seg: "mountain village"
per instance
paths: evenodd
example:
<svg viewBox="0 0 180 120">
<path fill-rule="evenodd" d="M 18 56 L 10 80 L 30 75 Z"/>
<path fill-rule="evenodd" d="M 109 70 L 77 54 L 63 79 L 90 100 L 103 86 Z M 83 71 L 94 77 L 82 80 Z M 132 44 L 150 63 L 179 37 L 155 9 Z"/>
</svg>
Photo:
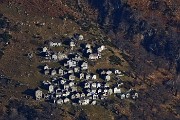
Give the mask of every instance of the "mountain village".
<svg viewBox="0 0 180 120">
<path fill-rule="evenodd" d="M 94 74 L 89 68 L 89 61 L 96 62 L 100 59 L 104 59 L 102 54 L 107 49 L 105 45 L 101 44 L 94 44 L 86 43 L 83 35 L 79 34 L 73 34 L 75 35 L 71 38 L 66 39 L 62 42 L 56 41 L 48 41 L 39 51 L 39 55 L 42 59 L 43 64 L 40 71 L 43 75 L 47 76 L 51 79 L 43 81 L 42 82 L 39 88 L 35 90 L 35 100 L 42 100 L 61 105 L 65 103 L 71 103 L 75 105 L 77 104 L 82 105 L 89 105 L 87 104 L 95 105 L 102 100 L 108 99 L 108 96 L 115 95 L 120 96 L 120 99 L 138 99 L 138 94 L 135 90 L 131 89 L 125 91 L 123 88 L 124 84 L 121 78 L 124 74 L 124 72 L 118 69 L 113 68 L 105 69 L 97 69 Z M 51 68 L 47 63 L 58 63 L 59 67 L 55 68 Z M 54 50 L 54 49 L 63 47 L 67 45 L 66 51 L 62 50 Z M 112 76 L 117 80 L 114 82 L 112 82 Z"/>
</svg>

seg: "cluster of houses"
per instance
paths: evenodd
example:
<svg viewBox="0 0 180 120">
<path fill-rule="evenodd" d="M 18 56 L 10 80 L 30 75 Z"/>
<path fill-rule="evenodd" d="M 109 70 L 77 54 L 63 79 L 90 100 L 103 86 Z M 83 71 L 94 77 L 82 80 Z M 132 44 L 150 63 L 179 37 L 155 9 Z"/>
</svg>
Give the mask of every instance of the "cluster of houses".
<svg viewBox="0 0 180 120">
<path fill-rule="evenodd" d="M 36 90 L 35 94 L 36 100 L 39 100 L 43 98 L 48 101 L 58 104 L 69 103 L 82 105 L 86 105 L 90 104 L 93 105 L 97 104 L 98 101 L 102 100 L 107 99 L 108 96 L 114 94 L 119 94 L 121 98 L 121 99 L 130 98 L 134 99 L 138 98 L 138 93 L 131 89 L 130 90 L 123 93 L 121 89 L 123 84 L 123 83 L 118 84 L 111 87 L 109 83 L 107 82 L 95 82 L 92 80 L 84 80 L 80 82 L 76 82 L 71 80 L 67 80 L 63 78 L 54 79 L 50 82 L 51 81 L 43 81 L 42 86 L 44 88 L 48 91 L 46 94 L 42 94 L 44 93 L 40 90 Z"/>
<path fill-rule="evenodd" d="M 49 48 L 58 47 L 62 46 L 62 42 L 56 42 L 50 41 L 49 44 L 48 48 L 47 46 L 46 46 L 42 48 L 41 55 L 43 57 L 47 60 L 52 60 L 56 61 L 58 60 L 62 60 L 68 57 L 67 56 L 67 55 L 61 52 L 56 52 L 49 50 Z M 101 55 L 102 51 L 103 51 L 107 48 L 103 45 L 97 45 L 93 47 L 92 45 L 87 43 L 88 44 L 84 44 L 82 48 L 82 53 L 83 57 L 86 57 L 90 60 L 96 60 L 101 58 L 102 57 Z M 71 41 L 68 41 L 68 44 L 71 49 L 71 51 L 72 49 L 73 51 L 76 46 L 76 41 L 73 39 L 68 39 Z M 79 37 L 81 37 L 78 39 L 82 40 L 83 36 L 80 35 Z"/>
<path fill-rule="evenodd" d="M 111 74 L 118 76 L 123 76 L 123 74 L 120 70 L 116 69 L 109 69 L 107 70 L 103 69 L 99 69 L 98 68 L 97 73 L 93 73 L 89 72 L 88 60 L 86 60 L 82 58 L 87 57 L 91 60 L 95 60 L 101 58 L 101 52 L 106 49 L 104 45 L 93 47 L 89 44 L 85 44 L 82 48 L 82 54 L 77 52 L 78 53 L 69 53 L 67 54 L 59 52 L 50 51 L 47 47 L 43 47 L 41 52 L 45 59 L 55 60 L 59 62 L 60 66 L 59 68 L 50 68 L 49 65 L 45 64 L 42 68 L 43 74 L 47 76 L 53 80 L 49 81 L 43 81 L 41 87 L 48 91 L 47 93 L 43 93 L 42 90 L 39 89 L 35 91 L 35 96 L 36 100 L 44 99 L 44 100 L 52 102 L 58 104 L 69 103 L 82 105 L 86 105 L 90 104 L 94 105 L 98 102 L 96 101 L 107 99 L 108 96 L 114 94 L 119 94 L 121 97 L 121 99 L 130 98 L 135 99 L 138 97 L 138 93 L 133 90 L 125 91 L 127 92 L 122 92 L 122 89 L 123 83 L 118 83 L 114 85 L 110 84 L 111 78 Z M 55 42 L 50 42 L 49 47 L 58 47 L 62 45 L 61 43 Z M 75 35 L 74 39 L 82 40 L 84 39 L 82 35 Z M 73 50 L 74 44 L 75 46 L 74 41 L 70 41 L 70 46 Z"/>
<path fill-rule="evenodd" d="M 94 47 L 90 44 L 85 44 L 85 46 L 84 44 L 82 48 L 82 52 L 84 56 L 85 57 L 86 57 L 91 60 L 96 60 L 101 58 L 102 56 L 101 57 L 101 52 L 105 50 L 106 49 L 104 45 L 98 45 Z"/>
</svg>

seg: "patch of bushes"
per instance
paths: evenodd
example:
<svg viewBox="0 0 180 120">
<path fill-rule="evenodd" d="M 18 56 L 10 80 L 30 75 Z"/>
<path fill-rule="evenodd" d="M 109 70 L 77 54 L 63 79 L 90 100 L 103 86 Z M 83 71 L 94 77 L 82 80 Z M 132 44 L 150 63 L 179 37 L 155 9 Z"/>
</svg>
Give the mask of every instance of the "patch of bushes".
<svg viewBox="0 0 180 120">
<path fill-rule="evenodd" d="M 5 43 L 9 42 L 12 37 L 8 32 L 3 32 L 5 33 L 0 34 L 0 41 L 5 42 Z"/>
<path fill-rule="evenodd" d="M 110 64 L 119 65 L 121 65 L 122 61 L 118 56 L 113 55 L 109 57 Z"/>
</svg>

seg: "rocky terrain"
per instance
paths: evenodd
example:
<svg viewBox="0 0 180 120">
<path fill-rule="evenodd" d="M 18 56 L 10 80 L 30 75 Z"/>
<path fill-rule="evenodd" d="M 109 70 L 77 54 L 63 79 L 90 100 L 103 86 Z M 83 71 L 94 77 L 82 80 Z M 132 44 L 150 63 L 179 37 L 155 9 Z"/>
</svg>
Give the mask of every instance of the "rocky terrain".
<svg viewBox="0 0 180 120">
<path fill-rule="evenodd" d="M 0 0 L 0 75 L 0 119 L 6 120 L 17 119 L 22 120 L 43 119 L 88 120 L 106 119 L 119 120 L 152 120 L 176 120 L 180 119 L 180 103 L 179 105 L 180 96 L 179 92 L 180 88 L 180 41 L 179 37 L 180 29 L 180 2 L 176 0 L 91 0 L 30 0 Z M 140 98 L 135 101 L 122 100 L 117 97 L 109 99 L 96 106 L 76 106 L 70 105 L 56 106 L 52 104 L 36 101 L 32 98 L 33 91 L 38 85 L 41 80 L 48 79 L 39 73 L 39 68 L 37 67 L 40 63 L 40 59 L 36 58 L 28 59 L 27 54 L 37 50 L 39 46 L 43 45 L 46 40 L 66 38 L 68 35 L 72 35 L 75 33 L 82 33 L 86 38 L 102 42 L 103 44 L 111 46 L 121 51 L 123 58 L 127 61 L 130 66 L 128 70 L 130 76 L 132 76 L 135 80 L 127 83 L 128 86 L 138 86 Z"/>
</svg>

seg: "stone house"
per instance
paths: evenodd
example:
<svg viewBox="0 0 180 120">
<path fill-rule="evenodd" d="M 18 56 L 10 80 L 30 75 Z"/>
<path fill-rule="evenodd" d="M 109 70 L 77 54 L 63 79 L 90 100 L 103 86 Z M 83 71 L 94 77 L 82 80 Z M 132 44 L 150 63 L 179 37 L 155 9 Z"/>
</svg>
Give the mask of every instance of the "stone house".
<svg viewBox="0 0 180 120">
<path fill-rule="evenodd" d="M 53 76 L 57 74 L 57 71 L 54 69 L 51 70 L 51 75 Z"/>
<path fill-rule="evenodd" d="M 125 94 L 121 94 L 121 99 L 125 99 L 126 95 L 125 97 Z"/>
<path fill-rule="evenodd" d="M 101 87 L 101 83 L 97 83 L 97 88 L 100 88 Z"/>
<path fill-rule="evenodd" d="M 87 44 L 86 43 L 85 48 L 91 49 L 91 45 L 89 44 Z"/>
<path fill-rule="evenodd" d="M 64 85 L 65 84 L 65 80 L 61 79 L 63 80 L 60 80 L 61 85 Z"/>
<path fill-rule="evenodd" d="M 110 81 L 111 78 L 110 75 L 105 75 L 103 76 L 104 80 L 109 81 Z"/>
<path fill-rule="evenodd" d="M 49 75 L 50 72 L 48 68 L 47 70 L 44 70 L 44 74 L 47 75 Z"/>
<path fill-rule="evenodd" d="M 79 99 L 79 104 L 82 105 L 88 105 L 90 102 L 89 98 L 84 97 Z"/>
<path fill-rule="evenodd" d="M 88 48 L 87 50 L 86 48 L 86 54 L 91 54 L 92 53 L 92 49 Z"/>
<path fill-rule="evenodd" d="M 69 81 L 69 86 L 71 87 L 75 85 L 75 83 L 71 81 L 70 83 Z"/>
<path fill-rule="evenodd" d="M 93 100 L 91 103 L 91 105 L 96 105 L 97 103 L 97 101 Z"/>
<path fill-rule="evenodd" d="M 43 94 L 41 90 L 36 90 L 35 92 L 35 96 L 36 100 L 40 100 L 42 98 Z"/>
<path fill-rule="evenodd" d="M 72 48 L 72 51 L 75 46 L 75 42 L 73 41 L 71 41 L 70 44 L 71 50 Z"/>
<path fill-rule="evenodd" d="M 86 81 L 87 80 L 91 79 L 91 75 L 90 74 L 86 74 L 85 77 Z"/>
<path fill-rule="evenodd" d="M 130 98 L 130 93 L 126 93 L 126 98 Z"/>
<path fill-rule="evenodd" d="M 55 54 L 54 53 L 51 57 L 52 60 L 57 60 L 58 58 L 59 57 Z"/>
<path fill-rule="evenodd" d="M 65 98 L 64 101 L 64 103 L 66 103 L 70 101 L 70 99 L 69 98 Z"/>
<path fill-rule="evenodd" d="M 78 77 L 80 78 L 78 79 L 84 79 L 84 75 L 85 77 L 84 73 L 79 73 Z"/>
<path fill-rule="evenodd" d="M 90 54 L 89 57 L 90 60 L 95 60 L 99 59 L 99 55 L 95 53 L 96 54 Z"/>
<path fill-rule="evenodd" d="M 117 74 L 121 74 L 121 71 L 117 69 L 113 69 L 115 70 L 113 71 L 115 75 L 116 74 L 117 76 Z"/>
<path fill-rule="evenodd" d="M 64 74 L 64 70 L 61 68 L 58 69 L 58 74 L 61 76 L 65 75 Z"/>
<path fill-rule="evenodd" d="M 92 97 L 93 100 L 95 100 L 99 98 L 98 94 L 93 94 Z"/>
<path fill-rule="evenodd" d="M 111 89 L 109 89 L 108 92 L 109 95 L 112 95 L 113 94 L 113 90 Z"/>
<path fill-rule="evenodd" d="M 50 41 L 49 43 L 49 47 L 58 47 L 62 45 L 62 43 L 60 42 L 54 42 Z"/>
<path fill-rule="evenodd" d="M 54 86 L 53 85 L 49 85 L 48 89 L 49 91 L 49 93 L 53 93 L 54 91 Z"/>
<path fill-rule="evenodd" d="M 43 69 L 46 70 L 50 69 L 48 68 L 50 67 L 46 64 L 47 65 L 44 65 Z"/>
<path fill-rule="evenodd" d="M 74 73 L 74 70 L 73 69 L 69 69 L 68 72 L 68 74 L 70 74 Z"/>
<path fill-rule="evenodd" d="M 48 48 L 47 47 L 43 47 L 42 50 L 42 52 L 47 52 L 48 50 Z"/>
<path fill-rule="evenodd" d="M 91 88 L 97 88 L 97 83 L 91 83 Z"/>
<path fill-rule="evenodd" d="M 90 88 L 90 83 L 86 82 L 84 85 L 84 88 Z"/>
<path fill-rule="evenodd" d="M 59 105 L 61 105 L 65 102 L 61 99 L 59 99 L 55 102 Z"/>
<path fill-rule="evenodd" d="M 121 93 L 121 89 L 116 87 L 113 89 L 114 94 L 115 93 Z"/>
<path fill-rule="evenodd" d="M 87 70 L 88 69 L 88 65 L 87 61 L 83 62 L 81 65 L 81 69 L 83 70 Z"/>
<path fill-rule="evenodd" d="M 75 76 L 72 74 L 70 75 L 69 76 L 69 80 L 73 80 L 71 81 L 75 80 Z"/>
<path fill-rule="evenodd" d="M 75 67 L 74 69 L 74 73 L 76 73 L 80 72 L 80 67 Z"/>
<path fill-rule="evenodd" d="M 57 55 L 58 60 L 60 60 L 67 59 L 67 55 L 60 52 L 58 52 Z"/>
<path fill-rule="evenodd" d="M 91 79 L 94 80 L 96 80 L 97 79 L 97 75 L 93 74 Z"/>
</svg>

